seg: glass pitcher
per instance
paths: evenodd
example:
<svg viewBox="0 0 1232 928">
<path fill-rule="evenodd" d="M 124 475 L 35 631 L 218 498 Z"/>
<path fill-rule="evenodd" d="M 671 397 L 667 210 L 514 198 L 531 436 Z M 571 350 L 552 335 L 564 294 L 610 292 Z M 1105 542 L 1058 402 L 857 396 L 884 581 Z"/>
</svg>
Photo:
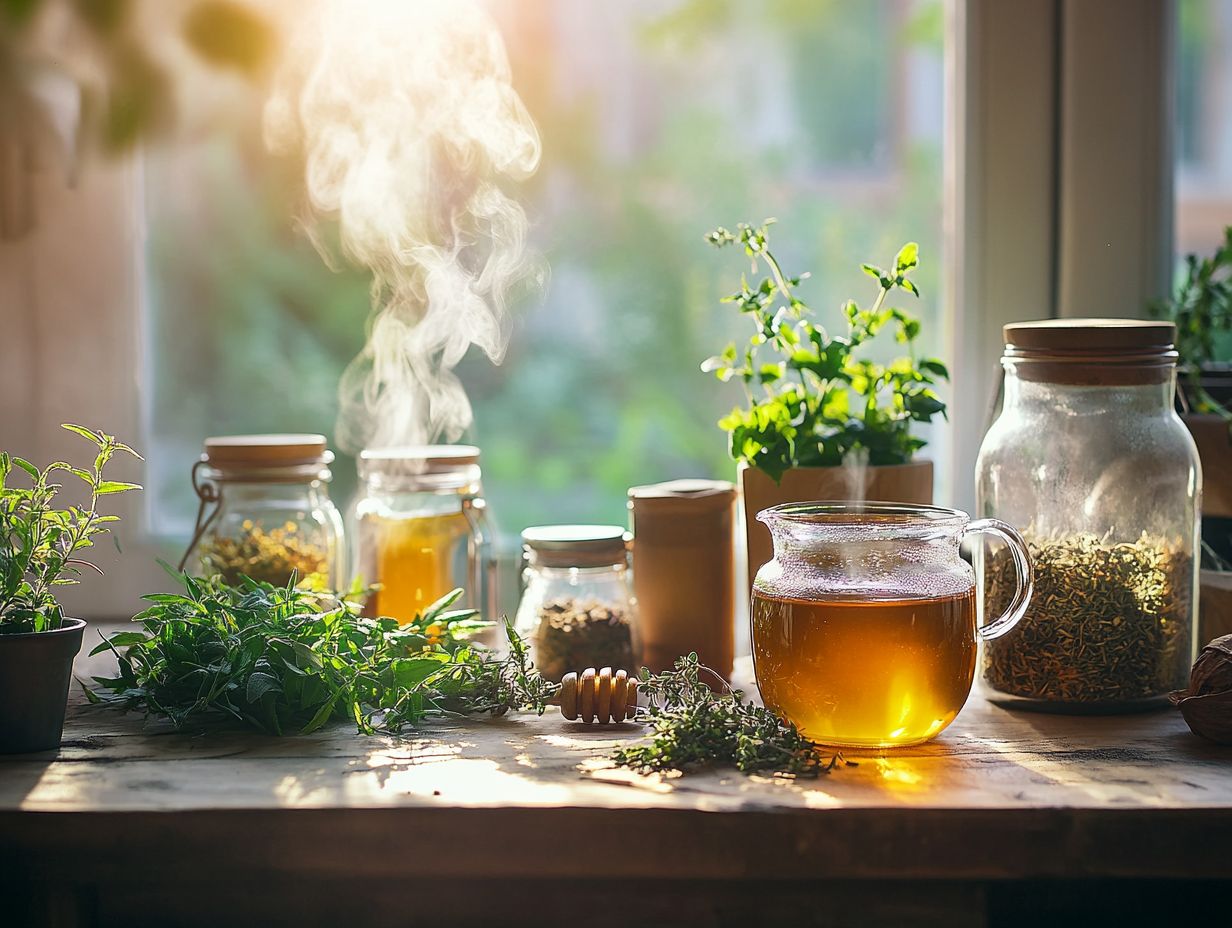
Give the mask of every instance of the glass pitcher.
<svg viewBox="0 0 1232 928">
<path fill-rule="evenodd" d="M 957 716 L 969 694 L 975 670 L 977 641 L 996 638 L 1011 630 L 1026 610 L 1033 582 L 1026 546 L 1016 529 L 992 518 L 971 522 L 964 512 L 936 507 L 874 503 L 812 502 L 780 505 L 757 514 L 773 535 L 774 558 L 758 571 L 752 593 L 752 640 L 756 680 L 765 704 L 820 744 L 848 747 L 881 748 L 919 744 L 936 736 Z M 975 577 L 971 566 L 959 556 L 962 539 L 972 533 L 988 533 L 1004 540 L 1017 568 L 1017 590 L 1003 615 L 977 628 Z"/>
</svg>

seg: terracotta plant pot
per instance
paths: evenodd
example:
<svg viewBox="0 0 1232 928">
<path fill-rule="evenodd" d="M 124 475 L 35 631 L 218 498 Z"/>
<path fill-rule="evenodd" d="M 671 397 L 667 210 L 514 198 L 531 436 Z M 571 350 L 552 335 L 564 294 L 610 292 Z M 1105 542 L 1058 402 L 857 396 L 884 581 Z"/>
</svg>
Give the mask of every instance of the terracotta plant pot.
<svg viewBox="0 0 1232 928">
<path fill-rule="evenodd" d="M 871 501 L 922 504 L 931 504 L 933 499 L 933 465 L 931 461 L 921 460 L 902 465 L 870 466 L 863 472 L 863 487 L 856 485 L 855 471 L 842 467 L 801 467 L 786 471 L 778 483 L 761 471 L 741 463 L 739 469 L 743 497 L 744 523 L 748 555 L 746 583 L 750 589 L 758 569 L 772 557 L 772 542 L 768 528 L 756 519 L 757 513 L 772 506 L 792 502 L 861 499 Z"/>
<path fill-rule="evenodd" d="M 0 754 L 24 753 L 56 749 L 60 745 L 73 661 L 81 646 L 85 621 L 66 618 L 61 628 L 50 631 L 22 634 L 0 634 Z"/>
</svg>

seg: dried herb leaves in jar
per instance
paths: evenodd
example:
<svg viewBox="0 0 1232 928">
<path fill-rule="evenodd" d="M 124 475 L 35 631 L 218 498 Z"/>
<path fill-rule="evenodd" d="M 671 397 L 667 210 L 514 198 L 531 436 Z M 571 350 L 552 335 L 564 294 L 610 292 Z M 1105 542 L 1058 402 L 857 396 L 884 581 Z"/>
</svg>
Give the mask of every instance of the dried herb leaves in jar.
<svg viewBox="0 0 1232 928">
<path fill-rule="evenodd" d="M 1193 558 L 1175 543 L 1143 534 L 1135 543 L 1113 543 L 1086 533 L 1033 539 L 1028 533 L 1028 545 L 1035 573 L 1035 589 L 1027 612 L 1014 630 L 985 644 L 983 669 L 986 682 L 1002 693 L 1046 702 L 1116 704 L 1161 697 L 1185 682 L 1188 667 Z M 1014 592 L 1014 568 L 1008 550 L 994 554 L 985 566 L 985 607 L 988 615 L 1004 610 Z"/>
<path fill-rule="evenodd" d="M 328 551 L 304 536 L 293 521 L 269 530 L 250 520 L 245 520 L 241 526 L 243 533 L 236 536 L 214 535 L 203 544 L 200 556 L 204 574 L 218 574 L 228 586 L 238 586 L 245 578 L 284 587 L 293 575 L 299 577 L 299 585 L 311 589 L 324 589 L 328 584 Z"/>
<path fill-rule="evenodd" d="M 592 600 L 563 598 L 545 601 L 538 610 L 538 622 L 534 637 L 534 662 L 545 678 L 557 683 L 566 673 L 590 667 L 609 667 L 636 673 L 631 618 L 621 607 Z"/>
</svg>

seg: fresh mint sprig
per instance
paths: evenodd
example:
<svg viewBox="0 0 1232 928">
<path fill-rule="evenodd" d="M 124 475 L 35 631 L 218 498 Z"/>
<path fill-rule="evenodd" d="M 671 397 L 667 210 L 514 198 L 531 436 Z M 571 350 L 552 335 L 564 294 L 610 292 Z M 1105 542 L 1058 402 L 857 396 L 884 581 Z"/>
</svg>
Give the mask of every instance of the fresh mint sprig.
<svg viewBox="0 0 1232 928">
<path fill-rule="evenodd" d="M 489 624 L 478 620 L 476 611 L 451 609 L 463 593 L 456 589 L 409 622 L 359 616 L 357 606 L 346 599 L 295 588 L 295 577 L 284 588 L 246 578 L 238 588 L 213 579 L 177 575 L 184 593 L 147 595 L 150 607 L 136 617 L 143 629 L 109 636 L 92 652 L 113 651 L 119 663 L 116 677 L 95 677 L 98 690 L 85 690 L 90 700 L 167 718 L 177 729 L 207 718 L 234 720 L 275 735 L 312 732 L 333 719 L 353 719 L 360 732 L 399 731 L 435 716 L 451 714 L 498 714 L 525 709 L 543 713 L 556 688 L 535 671 L 519 638 L 509 627 L 510 654 L 502 658 L 469 643 L 470 635 Z"/>
</svg>

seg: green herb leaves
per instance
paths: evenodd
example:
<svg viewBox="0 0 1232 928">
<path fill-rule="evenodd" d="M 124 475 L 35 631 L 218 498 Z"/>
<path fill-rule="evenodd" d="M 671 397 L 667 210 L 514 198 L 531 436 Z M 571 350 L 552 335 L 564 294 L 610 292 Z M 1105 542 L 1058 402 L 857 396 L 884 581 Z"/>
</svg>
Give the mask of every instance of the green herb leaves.
<svg viewBox="0 0 1232 928">
<path fill-rule="evenodd" d="M 616 751 L 613 761 L 642 773 L 675 771 L 704 766 L 730 765 L 745 773 L 765 771 L 809 778 L 830 771 L 839 761 L 838 756 L 825 763 L 816 744 L 768 709 L 748 703 L 741 692 L 714 693 L 699 677 L 702 668 L 695 652 L 676 661 L 674 670 L 653 674 L 643 668 L 640 689 L 649 697 L 650 705 L 639 714 L 653 731 L 650 740 Z"/>
<path fill-rule="evenodd" d="M 1232 425 L 1232 410 L 1222 404 L 1202 387 L 1200 377 L 1203 366 L 1226 359 L 1217 357 L 1216 342 L 1232 331 L 1232 225 L 1224 229 L 1224 241 L 1209 258 L 1200 258 L 1194 254 L 1186 255 L 1185 274 L 1171 300 L 1156 302 L 1149 307 L 1153 316 L 1173 321 L 1176 326 L 1176 346 L 1184 379 L 1184 392 L 1194 412 L 1218 414 Z"/>
<path fill-rule="evenodd" d="M 54 462 L 41 471 L 23 458 L 0 452 L 0 633 L 40 632 L 59 628 L 63 616 L 53 588 L 75 583 L 82 568 L 103 572 L 79 553 L 91 547 L 118 517 L 97 512 L 99 498 L 141 488 L 137 484 L 103 479 L 103 470 L 117 452 L 140 458 L 136 451 L 108 434 L 66 423 L 61 427 L 89 441 L 97 449 L 91 469 L 75 467 L 65 462 Z M 58 506 L 57 501 L 62 485 L 53 481 L 57 473 L 66 473 L 85 482 L 91 498 L 87 506 Z M 15 470 L 24 473 L 32 485 L 28 488 L 9 485 Z"/>
<path fill-rule="evenodd" d="M 248 579 L 236 588 L 216 577 L 207 581 L 182 575 L 183 593 L 146 596 L 152 606 L 136 617 L 145 631 L 124 633 L 105 640 L 95 651 L 113 650 L 120 664 L 115 678 L 94 678 L 103 692 L 87 691 L 91 699 L 168 718 L 178 729 L 200 717 L 229 717 L 274 735 L 313 731 L 334 718 L 352 718 L 361 732 L 396 731 L 439 714 L 502 713 L 519 708 L 543 712 L 556 689 L 533 669 L 521 640 L 509 628 L 510 654 L 502 659 L 467 643 L 474 631 L 487 626 L 473 610 L 451 610 L 463 592 L 456 589 L 407 625 L 390 618 L 362 618 L 351 602 L 295 588 L 295 577 L 284 588 Z"/>
<path fill-rule="evenodd" d="M 730 436 L 731 457 L 759 468 L 777 480 L 791 466 L 838 466 L 853 452 L 866 453 L 870 465 L 906 463 L 926 443 L 911 433 L 912 422 L 928 422 L 946 408 L 932 387 L 949 376 L 944 363 L 932 358 L 917 361 L 911 349 L 920 332 L 920 322 L 902 310 L 885 305 L 894 290 L 920 295 L 909 275 L 919 264 L 918 244 L 909 242 L 900 249 L 890 270 L 864 263 L 863 271 L 878 282 L 880 291 L 869 310 L 850 300 L 842 308 L 847 334 L 831 336 L 813 317 L 811 310 L 794 292 L 806 275 L 786 277 L 768 245 L 771 219 L 757 227 L 741 223 L 735 233 L 722 227 L 707 234 L 706 241 L 717 247 L 741 245 L 756 269 L 763 267 L 768 274 L 755 284 L 742 277 L 740 290 L 723 299 L 749 317 L 755 331 L 742 351 L 733 343 L 701 365 L 723 382 L 738 378 L 745 386 L 749 406 L 735 409 L 718 423 Z M 889 326 L 898 342 L 908 347 L 910 353 L 884 366 L 856 356 L 858 351 Z M 771 352 L 778 358 L 768 361 L 762 352 Z"/>
</svg>

